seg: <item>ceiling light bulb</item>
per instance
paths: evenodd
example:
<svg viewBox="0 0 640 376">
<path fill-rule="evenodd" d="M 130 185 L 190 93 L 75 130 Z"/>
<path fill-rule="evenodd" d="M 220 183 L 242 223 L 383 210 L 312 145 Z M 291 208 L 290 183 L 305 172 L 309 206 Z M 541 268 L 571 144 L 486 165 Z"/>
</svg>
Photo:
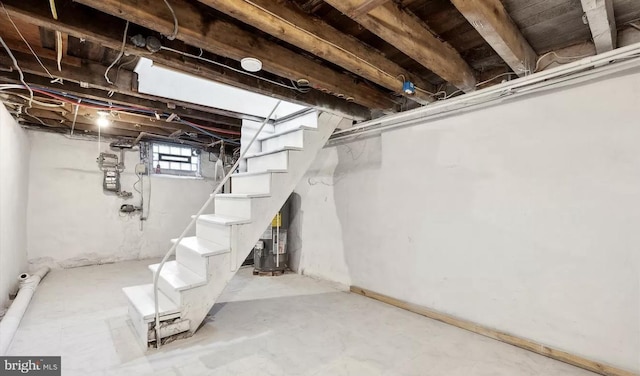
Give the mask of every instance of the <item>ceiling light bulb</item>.
<svg viewBox="0 0 640 376">
<path fill-rule="evenodd" d="M 99 116 L 96 120 L 96 124 L 100 127 L 105 127 L 109 126 L 110 122 L 107 118 L 103 116 Z"/>
<path fill-rule="evenodd" d="M 255 58 L 250 57 L 246 57 L 241 60 L 241 65 L 244 70 L 251 72 L 257 72 L 261 70 L 262 68 L 262 62 L 259 60 Z"/>
<path fill-rule="evenodd" d="M 97 115 L 101 118 L 106 118 L 109 114 L 109 112 L 105 111 L 96 111 Z"/>
</svg>

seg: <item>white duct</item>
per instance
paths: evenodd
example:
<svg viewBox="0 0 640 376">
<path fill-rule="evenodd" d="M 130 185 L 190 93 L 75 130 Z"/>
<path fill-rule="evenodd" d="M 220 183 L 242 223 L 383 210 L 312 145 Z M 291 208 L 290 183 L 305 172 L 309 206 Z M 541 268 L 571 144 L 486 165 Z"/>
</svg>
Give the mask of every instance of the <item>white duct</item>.
<svg viewBox="0 0 640 376">
<path fill-rule="evenodd" d="M 5 355 L 12 341 L 16 331 L 25 312 L 36 289 L 42 278 L 49 272 L 50 268 L 44 267 L 36 271 L 32 276 L 26 273 L 19 275 L 18 279 L 20 282 L 18 294 L 6 313 L 0 324 L 0 355 Z"/>
</svg>

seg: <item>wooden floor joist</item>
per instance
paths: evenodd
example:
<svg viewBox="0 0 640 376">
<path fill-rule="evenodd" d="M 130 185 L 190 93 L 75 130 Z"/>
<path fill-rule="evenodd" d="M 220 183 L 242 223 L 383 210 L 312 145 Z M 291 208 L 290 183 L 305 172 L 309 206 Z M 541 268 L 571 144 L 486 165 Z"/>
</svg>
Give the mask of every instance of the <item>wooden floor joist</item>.
<svg viewBox="0 0 640 376">
<path fill-rule="evenodd" d="M 370 113 L 366 108 L 314 89 L 305 94 L 288 89 L 229 70 L 225 70 L 211 65 L 200 64 L 193 59 L 189 59 L 170 52 L 161 51 L 153 54 L 143 48 L 137 48 L 129 44 L 125 49 L 126 54 L 149 58 L 158 64 L 243 89 L 304 105 L 309 105 L 346 114 L 358 119 L 366 119 L 370 117 Z M 4 0 L 3 4 L 6 10 L 14 19 L 21 20 L 42 28 L 62 31 L 70 36 L 89 41 L 118 51 L 121 47 L 121 30 L 124 26 L 124 22 L 114 27 L 114 17 L 102 13 L 78 4 L 60 3 L 61 7 L 58 20 L 51 19 L 47 2 L 26 2 L 18 0 Z M 92 19 L 90 23 L 84 22 L 85 19 Z"/>
<path fill-rule="evenodd" d="M 389 2 L 374 8 L 366 14 L 361 15 L 353 19 L 358 23 L 387 42 L 442 78 L 465 92 L 475 91 L 476 78 L 472 69 L 456 50 L 448 43 L 435 36 L 422 21 L 406 9 L 402 9 L 395 3 Z M 324 0 L 345 15 L 369 2 L 360 0 Z"/>
<path fill-rule="evenodd" d="M 537 57 L 535 52 L 513 21 L 500 0 L 452 0 L 452 2 L 460 12 L 512 69 L 517 75 L 522 76 L 534 73 Z"/>
<path fill-rule="evenodd" d="M 506 333 L 478 324 L 446 314 L 415 304 L 404 301 L 355 286 L 351 286 L 350 291 L 394 306 L 444 323 L 512 345 L 556 360 L 606 376 L 638 376 L 638 374 L 598 362 L 544 345 L 530 340 Z"/>
<path fill-rule="evenodd" d="M 342 97 L 348 97 L 354 102 L 372 109 L 394 109 L 396 103 L 389 94 L 371 86 L 367 83 L 354 80 L 352 76 L 339 72 L 291 50 L 268 39 L 255 34 L 221 18 L 212 18 L 201 12 L 200 8 L 185 0 L 173 0 L 172 4 L 179 24 L 177 39 L 190 45 L 218 55 L 238 61 L 246 57 L 253 57 L 263 61 L 262 69 L 280 77 L 294 80 L 303 79 L 307 80 L 313 88 L 334 93 Z M 116 0 L 74 0 L 79 3 L 169 36 L 174 30 L 174 23 L 171 13 L 163 6 L 158 6 L 156 1 Z"/>
<path fill-rule="evenodd" d="M 418 76 L 414 76 L 408 71 L 390 60 L 380 52 L 364 43 L 339 31 L 328 24 L 301 11 L 293 3 L 282 1 L 264 0 L 229 1 L 225 0 L 199 0 L 201 2 L 287 42 L 346 69 L 379 85 L 399 94 L 403 92 L 403 81 L 398 77 L 406 77 L 426 92 L 418 91 L 408 98 L 424 103 L 434 102 L 433 95 L 427 93 L 437 91 L 432 84 Z M 380 1 L 368 4 L 373 8 Z"/>
</svg>

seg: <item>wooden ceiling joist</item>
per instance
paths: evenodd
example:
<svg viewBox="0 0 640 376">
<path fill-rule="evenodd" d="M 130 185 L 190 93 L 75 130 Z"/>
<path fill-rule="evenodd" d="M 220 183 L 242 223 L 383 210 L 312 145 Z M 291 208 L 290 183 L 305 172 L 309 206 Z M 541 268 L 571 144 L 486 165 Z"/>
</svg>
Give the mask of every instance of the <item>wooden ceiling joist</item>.
<svg viewBox="0 0 640 376">
<path fill-rule="evenodd" d="M 182 103 L 178 104 L 171 102 L 159 102 L 159 98 L 153 99 L 145 98 L 119 93 L 114 93 L 109 97 L 107 92 L 100 89 L 88 88 L 84 88 L 69 82 L 57 83 L 55 87 L 59 90 L 68 94 L 83 98 L 111 102 L 114 106 L 123 105 L 136 106 L 152 110 L 161 113 L 174 113 L 184 119 L 188 119 L 205 125 L 234 127 L 237 128 L 241 127 L 242 121 L 237 118 L 231 118 L 215 114 L 208 112 L 209 108 L 202 106 Z M 25 80 L 32 85 L 45 87 L 50 83 L 47 78 L 25 72 Z M 0 83 L 19 84 L 20 82 L 17 73 L 12 73 L 0 76 Z M 193 130 L 193 128 L 186 125 L 182 125 L 178 123 L 172 123 L 171 129 Z M 188 108 L 183 106 L 188 104 Z"/>
<path fill-rule="evenodd" d="M 482 36 L 488 43 L 518 76 L 534 73 L 537 57 L 536 53 L 522 34 L 511 18 L 500 0 L 451 0 L 455 6 L 469 22 Z"/>
<path fill-rule="evenodd" d="M 45 126 L 52 128 L 58 128 L 62 130 L 66 133 L 70 132 L 72 128 L 78 133 L 90 132 L 97 134 L 99 130 L 97 125 L 84 119 L 76 119 L 75 126 L 73 123 L 73 115 L 69 118 L 59 113 L 38 109 L 31 109 L 27 112 L 19 116 L 35 124 L 40 124 L 44 123 Z M 112 122 L 109 127 L 101 127 L 100 134 L 107 135 L 129 137 L 137 137 L 140 131 L 117 123 Z"/>
<path fill-rule="evenodd" d="M 113 128 L 121 130 L 152 133 L 164 136 L 169 136 L 172 132 L 164 129 L 139 125 L 135 125 L 121 121 L 115 118 L 109 118 L 110 123 L 108 127 L 103 128 Z M 74 118 L 74 112 L 61 112 L 50 109 L 37 108 L 35 105 L 33 108 L 28 110 L 28 113 L 42 119 L 52 119 L 57 116 L 64 124 L 72 125 Z M 76 118 L 76 124 L 95 125 L 97 116 L 84 114 L 84 115 L 79 114 Z"/>
<path fill-rule="evenodd" d="M 127 54 L 146 57 L 158 64 L 236 87 L 300 104 L 313 106 L 343 113 L 358 119 L 365 119 L 370 117 L 369 111 L 365 107 L 316 90 L 304 94 L 246 75 L 186 58 L 170 52 L 162 51 L 152 54 L 148 50 L 135 47 L 129 44 L 124 48 Z M 118 19 L 95 10 L 73 3 L 69 0 L 58 0 L 59 5 L 58 20 L 52 20 L 47 2 L 27 2 L 19 0 L 3 0 L 6 9 L 13 18 L 19 19 L 34 25 L 53 30 L 59 30 L 74 37 L 116 50 L 121 49 L 123 22 L 121 27 L 116 27 Z M 246 117 L 240 113 L 237 117 Z M 84 22 L 89 18 L 92 22 Z"/>
<path fill-rule="evenodd" d="M 324 22 L 301 11 L 290 2 L 281 0 L 243 0 L 239 1 L 217 0 L 201 0 L 199 1 L 241 21 L 346 69 L 368 80 L 397 93 L 402 93 L 403 77 L 410 79 L 415 85 L 429 92 L 435 92 L 435 87 L 425 80 L 412 74 L 387 58 L 380 52 L 365 44 L 353 37 L 343 33 Z M 433 96 L 423 91 L 418 91 L 411 97 L 422 103 L 433 102 Z M 382 3 L 378 0 L 367 3 L 374 7 Z"/>
<path fill-rule="evenodd" d="M 391 109 L 395 107 L 395 103 L 389 95 L 362 82 L 358 82 L 348 75 L 336 71 L 265 38 L 261 37 L 230 22 L 220 19 L 208 18 L 201 10 L 186 0 L 173 0 L 172 5 L 180 26 L 177 38 L 188 44 L 219 55 L 239 61 L 246 57 L 253 57 L 262 60 L 264 70 L 276 75 L 294 80 L 307 79 L 314 88 L 331 92 L 350 98 L 355 102 L 373 109 Z M 173 34 L 174 24 L 173 17 L 168 9 L 154 1 L 120 0 L 76 0 L 77 2 L 163 34 L 168 35 Z"/>
<path fill-rule="evenodd" d="M 368 13 L 375 8 L 380 6 L 390 1 L 391 0 L 366 0 L 356 7 L 348 12 L 348 16 L 354 19 L 359 17 Z"/>
<path fill-rule="evenodd" d="M 476 79 L 471 68 L 451 45 L 433 35 L 422 21 L 405 9 L 401 9 L 395 3 L 387 3 L 373 9 L 367 14 L 354 18 L 358 23 L 442 78 L 465 92 L 469 92 L 475 90 Z M 369 1 L 367 0 L 324 0 L 345 15 Z"/>
<path fill-rule="evenodd" d="M 58 71 L 57 62 L 45 58 L 39 59 L 47 70 L 46 72 L 42 66 L 29 54 L 13 51 L 22 71 L 42 76 L 49 77 L 47 71 L 54 75 L 55 78 L 61 78 L 68 81 L 75 82 L 83 86 L 98 88 L 107 91 L 114 91 L 126 93 L 135 93 L 137 85 L 137 74 L 130 71 L 124 70 L 112 75 L 112 79 L 113 85 L 108 84 L 104 78 L 104 74 L 107 68 L 99 64 L 86 62 L 80 67 L 68 66 L 63 63 L 61 64 L 62 70 Z M 5 54 L 0 56 L 0 66 L 4 66 L 7 69 L 13 69 L 13 63 L 9 56 Z"/>
<path fill-rule="evenodd" d="M 582 6 L 587 18 L 596 50 L 598 54 L 610 51 L 616 48 L 617 40 L 617 34 L 616 23 L 614 15 L 613 0 L 581 0 Z"/>
</svg>

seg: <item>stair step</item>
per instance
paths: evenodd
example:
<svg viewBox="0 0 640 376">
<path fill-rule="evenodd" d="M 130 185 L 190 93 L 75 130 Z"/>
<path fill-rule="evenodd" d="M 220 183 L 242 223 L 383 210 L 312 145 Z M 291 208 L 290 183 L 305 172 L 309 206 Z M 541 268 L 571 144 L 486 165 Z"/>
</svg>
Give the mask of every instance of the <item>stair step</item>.
<svg viewBox="0 0 640 376">
<path fill-rule="evenodd" d="M 246 218 L 242 218 L 227 216 L 216 214 L 207 214 L 199 216 L 199 220 L 215 224 L 224 225 L 233 225 L 250 223 L 252 219 Z M 195 219 L 195 215 L 191 217 Z"/>
<path fill-rule="evenodd" d="M 204 285 L 207 283 L 206 278 L 200 276 L 176 261 L 170 261 L 165 263 L 159 277 L 164 279 L 174 290 L 181 291 Z M 155 273 L 160 264 L 149 265 L 150 270 Z"/>
<path fill-rule="evenodd" d="M 274 169 L 289 169 L 290 162 L 296 154 L 303 153 L 302 148 L 292 147 L 278 147 L 273 150 L 265 152 L 254 154 L 247 158 L 247 171 L 254 172 L 262 172 Z"/>
<path fill-rule="evenodd" d="M 286 146 L 284 147 L 280 147 L 273 150 L 266 151 L 264 152 L 256 153 L 245 156 L 247 159 L 260 157 L 263 156 L 277 153 L 285 151 L 302 151 L 305 149 L 301 147 L 296 147 Z"/>
<path fill-rule="evenodd" d="M 215 194 L 216 198 L 229 199 L 238 199 L 259 198 L 263 198 L 270 197 L 270 194 L 266 193 L 223 193 L 219 194 Z M 213 197 L 213 194 L 209 195 Z"/>
<path fill-rule="evenodd" d="M 219 214 L 225 216 L 230 216 L 242 218 L 252 218 L 253 208 L 258 205 L 258 201 L 268 199 L 271 195 L 267 193 L 252 193 L 248 194 L 240 193 L 231 193 L 227 194 L 220 194 L 215 196 L 215 214 Z"/>
<path fill-rule="evenodd" d="M 317 128 L 313 127 L 307 126 L 302 125 L 297 128 L 289 129 L 284 131 L 278 132 L 271 134 L 260 136 L 258 138 L 259 141 L 262 141 L 271 139 L 276 138 L 280 136 L 295 132 L 302 130 L 317 131 Z"/>
<path fill-rule="evenodd" d="M 265 171 L 251 172 L 246 172 L 236 173 L 231 175 L 231 178 L 236 177 L 242 177 L 259 175 L 277 173 L 286 173 L 289 171 L 285 169 L 270 169 Z"/>
<path fill-rule="evenodd" d="M 126 287 L 122 289 L 131 304 L 145 321 L 155 318 L 155 310 L 153 284 L 144 284 L 146 285 L 141 285 Z M 160 316 L 178 315 L 180 312 L 180 307 L 175 303 L 161 291 L 158 291 L 159 312 Z"/>
<path fill-rule="evenodd" d="M 195 236 L 183 238 L 180 245 L 190 249 L 198 254 L 203 257 L 213 256 L 230 252 L 229 246 L 218 244 Z M 174 243 L 178 240 L 177 239 L 170 240 Z"/>
<path fill-rule="evenodd" d="M 274 173 L 270 172 L 258 172 L 260 173 L 238 174 L 232 176 L 231 182 L 232 190 L 231 188 L 232 193 L 236 193 L 255 194 L 253 193 L 272 194 L 271 190 Z"/>
</svg>

